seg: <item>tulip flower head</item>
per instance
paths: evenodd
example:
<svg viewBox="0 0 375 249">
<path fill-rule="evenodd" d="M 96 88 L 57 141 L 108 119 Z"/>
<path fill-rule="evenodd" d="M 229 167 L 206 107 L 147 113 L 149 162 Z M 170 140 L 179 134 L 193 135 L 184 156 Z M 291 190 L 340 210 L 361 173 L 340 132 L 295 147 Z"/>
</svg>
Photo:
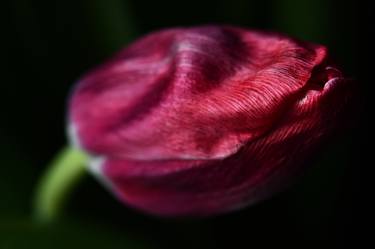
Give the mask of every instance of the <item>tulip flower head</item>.
<svg viewBox="0 0 375 249">
<path fill-rule="evenodd" d="M 270 196 L 290 183 L 306 165 L 306 160 L 339 124 L 338 118 L 344 111 L 350 95 L 350 83 L 331 62 L 324 46 L 300 41 L 283 35 L 227 26 L 204 26 L 200 27 L 167 29 L 147 35 L 131 44 L 105 63 L 84 76 L 74 88 L 69 105 L 69 130 L 71 141 L 89 154 L 91 158 L 89 168 L 104 181 L 111 191 L 125 204 L 152 214 L 167 216 L 196 216 L 218 214 L 250 205 Z"/>
</svg>

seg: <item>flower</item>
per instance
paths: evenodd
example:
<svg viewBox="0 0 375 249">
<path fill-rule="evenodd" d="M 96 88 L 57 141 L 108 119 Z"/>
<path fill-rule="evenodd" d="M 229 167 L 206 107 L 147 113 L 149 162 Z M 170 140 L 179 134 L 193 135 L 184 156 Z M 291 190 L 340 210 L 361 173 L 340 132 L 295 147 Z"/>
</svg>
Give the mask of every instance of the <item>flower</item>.
<svg viewBox="0 0 375 249">
<path fill-rule="evenodd" d="M 300 41 L 279 34 L 248 30 L 229 26 L 204 26 L 200 27 L 167 29 L 147 35 L 131 44 L 107 62 L 85 75 L 74 88 L 69 104 L 69 131 L 72 142 L 88 153 L 91 157 L 89 168 L 125 203 L 148 213 L 165 216 L 196 216 L 218 214 L 250 205 L 270 196 L 290 183 L 305 166 L 309 157 L 334 129 L 340 126 L 340 121 L 351 95 L 351 84 L 331 62 L 324 46 Z"/>
</svg>

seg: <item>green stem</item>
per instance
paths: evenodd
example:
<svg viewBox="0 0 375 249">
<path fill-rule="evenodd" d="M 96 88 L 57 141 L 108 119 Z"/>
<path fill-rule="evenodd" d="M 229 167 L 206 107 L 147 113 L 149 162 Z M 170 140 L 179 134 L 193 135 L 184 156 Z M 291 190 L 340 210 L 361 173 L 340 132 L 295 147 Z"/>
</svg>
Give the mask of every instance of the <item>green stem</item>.
<svg viewBox="0 0 375 249">
<path fill-rule="evenodd" d="M 85 164 L 87 160 L 87 155 L 77 149 L 68 146 L 61 151 L 47 168 L 47 170 L 38 185 L 34 201 L 34 215 L 38 222 L 46 223 L 54 221 L 60 215 L 69 194 L 72 189 L 85 174 L 86 171 Z"/>
</svg>

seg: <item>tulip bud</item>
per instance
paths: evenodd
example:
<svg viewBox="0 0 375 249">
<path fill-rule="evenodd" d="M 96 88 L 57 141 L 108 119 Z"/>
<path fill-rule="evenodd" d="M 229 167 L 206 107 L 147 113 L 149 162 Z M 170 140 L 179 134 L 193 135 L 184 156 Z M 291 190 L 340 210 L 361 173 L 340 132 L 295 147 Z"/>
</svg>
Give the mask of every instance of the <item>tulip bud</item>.
<svg viewBox="0 0 375 249">
<path fill-rule="evenodd" d="M 91 158 L 89 168 L 99 176 L 120 200 L 129 205 L 149 213 L 166 216 L 194 216 L 217 214 L 247 206 L 268 197 L 290 183 L 305 166 L 307 158 L 332 131 L 340 125 L 339 118 L 345 111 L 351 92 L 350 83 L 330 61 L 324 46 L 303 42 L 278 34 L 262 32 L 227 26 L 205 26 L 201 27 L 167 29 L 147 35 L 131 44 L 108 61 L 83 77 L 74 89 L 69 106 L 69 130 L 71 141 L 89 154 Z"/>
</svg>

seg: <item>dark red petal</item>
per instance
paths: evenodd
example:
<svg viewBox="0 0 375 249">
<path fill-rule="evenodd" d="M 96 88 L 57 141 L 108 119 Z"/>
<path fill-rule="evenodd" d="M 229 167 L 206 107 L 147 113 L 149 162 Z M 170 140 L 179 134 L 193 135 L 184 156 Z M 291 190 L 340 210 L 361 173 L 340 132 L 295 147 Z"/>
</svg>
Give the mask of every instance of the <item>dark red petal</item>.
<svg viewBox="0 0 375 249">
<path fill-rule="evenodd" d="M 285 37 L 227 27 L 204 27 L 199 28 L 167 30 L 147 36 L 123 51 L 114 59 L 82 79 L 73 95 L 71 103 L 71 118 L 82 146 L 92 153 L 127 158 L 147 160 L 158 159 L 205 159 L 224 158 L 238 151 L 246 142 L 259 136 L 271 128 L 273 123 L 280 118 L 293 102 L 310 77 L 311 70 L 325 59 L 326 53 L 323 47 L 301 44 Z"/>
<path fill-rule="evenodd" d="M 341 78 L 337 78 L 335 87 L 342 95 L 330 96 L 332 89 L 326 89 L 327 92 L 309 92 L 305 100 L 296 102 L 277 125 L 277 128 L 252 141 L 248 142 L 242 149 L 235 154 L 222 160 L 173 160 L 137 161 L 118 159 L 109 159 L 104 161 L 101 169 L 104 176 L 110 181 L 116 195 L 122 200 L 128 204 L 149 213 L 166 216 L 202 216 L 220 213 L 240 208 L 266 198 L 290 184 L 290 179 L 300 173 L 303 168 L 310 163 L 306 160 L 325 139 L 332 129 L 337 125 L 338 115 L 341 115 L 340 111 L 346 104 L 342 102 L 341 96 L 348 95 L 351 89 L 349 82 Z M 322 95 L 323 101 L 316 105 L 315 94 Z"/>
</svg>

